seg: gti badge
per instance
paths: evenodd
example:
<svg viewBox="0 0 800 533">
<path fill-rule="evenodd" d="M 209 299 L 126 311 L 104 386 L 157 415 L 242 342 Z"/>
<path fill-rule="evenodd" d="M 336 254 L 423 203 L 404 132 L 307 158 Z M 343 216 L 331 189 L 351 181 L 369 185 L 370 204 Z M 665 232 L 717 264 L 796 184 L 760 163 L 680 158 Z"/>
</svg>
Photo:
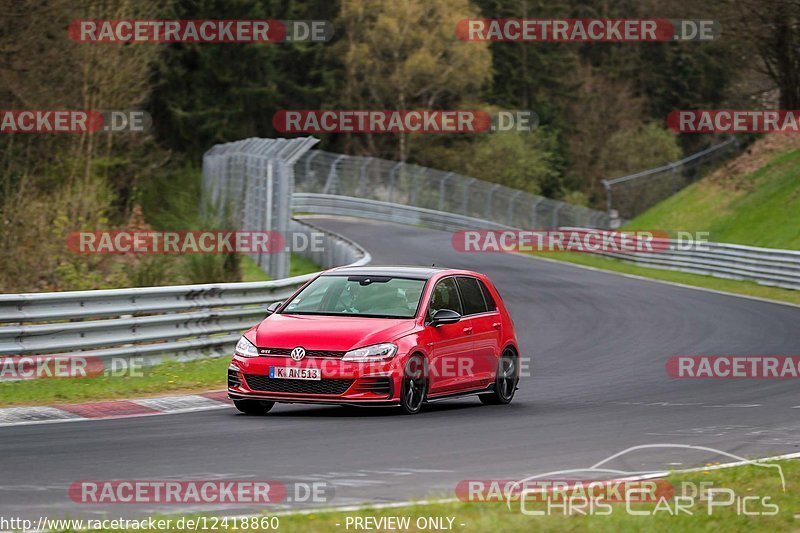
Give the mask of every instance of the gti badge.
<svg viewBox="0 0 800 533">
<path fill-rule="evenodd" d="M 293 360 L 298 361 L 302 360 L 305 357 L 306 353 L 304 348 L 298 346 L 292 350 L 290 355 Z"/>
</svg>

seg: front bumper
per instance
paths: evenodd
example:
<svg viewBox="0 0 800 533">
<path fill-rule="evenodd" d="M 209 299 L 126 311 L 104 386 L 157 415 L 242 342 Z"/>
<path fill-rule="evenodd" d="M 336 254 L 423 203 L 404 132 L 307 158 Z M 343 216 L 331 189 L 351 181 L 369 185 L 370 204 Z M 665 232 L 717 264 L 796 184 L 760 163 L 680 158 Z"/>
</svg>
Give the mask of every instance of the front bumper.
<svg viewBox="0 0 800 533">
<path fill-rule="evenodd" d="M 399 401 L 400 375 L 396 358 L 385 362 L 361 363 L 342 361 L 336 358 L 310 358 L 297 362 L 287 357 L 274 357 L 264 356 L 249 358 L 234 356 L 228 370 L 228 394 L 231 399 L 253 399 L 289 403 L 397 405 Z M 316 368 L 320 370 L 321 380 L 270 379 L 270 367 Z"/>
</svg>

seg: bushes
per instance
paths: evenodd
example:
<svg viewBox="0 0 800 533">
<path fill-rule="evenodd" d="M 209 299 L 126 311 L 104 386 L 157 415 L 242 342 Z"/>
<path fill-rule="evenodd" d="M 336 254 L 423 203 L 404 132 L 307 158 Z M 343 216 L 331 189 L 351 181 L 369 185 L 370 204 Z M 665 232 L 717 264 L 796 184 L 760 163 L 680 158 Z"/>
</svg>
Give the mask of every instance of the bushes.
<svg viewBox="0 0 800 533">
<path fill-rule="evenodd" d="M 241 280 L 241 258 L 235 255 L 158 255 L 80 254 L 67 248 L 67 238 L 71 232 L 121 229 L 142 230 L 154 229 L 169 230 L 214 229 L 225 227 L 219 220 L 203 218 L 198 205 L 200 172 L 192 167 L 163 169 L 132 197 L 133 207 L 127 221 L 114 223 L 111 219 L 118 198 L 104 177 L 92 174 L 89 179 L 71 180 L 49 191 L 41 185 L 50 174 L 59 172 L 58 167 L 41 170 L 41 178 L 25 178 L 3 198 L 0 207 L 2 226 L 0 233 L 0 292 L 21 292 L 99 289 L 138 286 L 235 281 Z"/>
<path fill-rule="evenodd" d="M 604 175 L 610 178 L 621 176 L 645 169 L 656 167 L 681 158 L 681 151 L 677 143 L 677 135 L 654 122 L 634 129 L 617 131 L 611 136 L 601 151 L 598 165 Z"/>
<path fill-rule="evenodd" d="M 68 251 L 65 240 L 71 231 L 83 229 L 95 230 L 106 226 L 108 206 L 112 195 L 103 180 L 92 179 L 66 183 L 49 191 L 44 192 L 34 185 L 34 181 L 26 176 L 11 194 L 4 196 L 1 207 L 3 228 L 0 234 L 0 292 L 51 290 L 62 290 L 66 288 L 92 288 L 110 283 L 114 286 L 112 269 L 106 268 L 107 258 L 99 256 L 80 256 Z"/>
</svg>

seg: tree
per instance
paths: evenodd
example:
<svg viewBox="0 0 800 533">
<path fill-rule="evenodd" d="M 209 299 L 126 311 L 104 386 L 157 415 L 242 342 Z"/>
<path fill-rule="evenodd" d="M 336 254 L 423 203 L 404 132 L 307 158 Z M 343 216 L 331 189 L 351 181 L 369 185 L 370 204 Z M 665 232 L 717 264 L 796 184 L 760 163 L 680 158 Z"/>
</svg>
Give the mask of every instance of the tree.
<svg viewBox="0 0 800 533">
<path fill-rule="evenodd" d="M 25 133 L 3 135 L 3 163 L 0 167 L 0 289 L 61 289 L 65 285 L 78 288 L 72 281 L 90 272 L 103 279 L 106 266 L 114 261 L 106 258 L 78 256 L 65 248 L 66 234 L 77 229 L 100 229 L 115 221 L 124 221 L 135 187 L 161 161 L 148 134 L 101 132 L 62 135 Z M 0 96 L 3 109 L 78 110 L 128 110 L 141 106 L 149 92 L 148 67 L 161 46 L 154 44 L 138 46 L 116 43 L 78 43 L 70 40 L 67 29 L 73 19 L 159 19 L 163 3 L 155 1 L 110 0 L 105 2 L 53 0 L 27 3 L 14 2 L 4 8 L 0 47 Z M 69 280 L 69 272 L 79 273 Z"/>
<path fill-rule="evenodd" d="M 0 82 L 0 93 L 11 108 L 36 109 L 123 110 L 135 108 L 143 103 L 149 93 L 148 72 L 149 64 L 158 52 L 159 45 L 140 46 L 112 43 L 75 43 L 68 38 L 67 27 L 72 19 L 121 19 L 120 13 L 131 19 L 156 19 L 163 12 L 160 3 L 154 0 L 143 1 L 115 0 L 99 3 L 83 0 L 76 2 L 57 0 L 51 2 L 41 2 L 36 8 L 8 14 L 15 24 L 3 27 L 4 40 L 0 50 L 2 78 Z M 114 158 L 116 145 L 130 147 L 146 143 L 147 136 L 88 132 L 56 139 L 40 136 L 32 143 L 34 154 L 27 170 L 37 170 L 54 163 L 59 164 L 58 181 L 39 180 L 40 185 L 49 186 L 67 184 L 85 188 L 94 174 L 100 174 L 113 182 L 115 189 L 124 195 L 132 189 L 137 172 L 130 168 L 118 173 L 112 172 L 118 165 L 109 164 Z M 91 213 L 93 207 L 81 203 L 79 193 L 71 216 L 75 217 Z"/>
<path fill-rule="evenodd" d="M 154 87 L 149 106 L 153 115 L 159 142 L 196 160 L 212 145 L 255 136 L 265 137 L 274 136 L 271 117 L 280 109 L 315 109 L 332 100 L 331 78 L 336 76 L 337 65 L 325 52 L 326 43 L 278 42 L 274 43 L 174 43 L 164 48 L 152 71 L 151 79 Z M 316 0 L 300 4 L 283 2 L 279 0 L 180 0 L 174 7 L 172 18 L 182 19 L 333 19 L 338 4 L 329 0 Z"/>
<path fill-rule="evenodd" d="M 588 66 L 582 66 L 576 71 L 575 76 L 581 86 L 577 96 L 568 109 L 566 115 L 571 125 L 567 133 L 571 156 L 567 188 L 581 190 L 588 195 L 592 203 L 599 202 L 603 194 L 600 180 L 607 177 L 600 166 L 600 158 L 608 139 L 618 131 L 633 130 L 645 122 L 645 99 L 636 96 L 630 83 L 625 81 L 616 81 Z"/>
<path fill-rule="evenodd" d="M 676 140 L 676 134 L 666 129 L 660 124 L 654 122 L 634 129 L 628 129 L 619 131 L 610 136 L 599 155 L 598 167 L 601 174 L 608 178 L 612 178 L 663 165 L 680 158 L 681 152 Z"/>
<path fill-rule="evenodd" d="M 455 109 L 472 95 L 480 92 L 491 79 L 491 56 L 486 43 L 467 43 L 456 40 L 455 29 L 458 20 L 478 16 L 475 8 L 466 0 L 344 0 L 336 26 L 343 28 L 344 38 L 331 52 L 341 56 L 345 71 L 345 81 L 340 93 L 342 106 L 357 109 L 396 109 L 401 110 L 442 108 Z M 373 155 L 382 155 L 406 161 L 410 152 L 408 134 L 397 133 L 392 143 L 379 140 L 375 135 L 366 134 L 364 144 L 355 148 L 356 140 L 350 136 L 348 143 L 356 150 L 367 150 Z"/>
<path fill-rule="evenodd" d="M 577 67 L 578 48 L 569 43 L 491 42 L 490 46 L 493 66 L 493 85 L 487 96 L 490 103 L 509 109 L 533 110 L 539 117 L 540 123 L 561 128 L 563 124 L 563 109 L 577 88 L 565 74 Z M 480 6 L 482 15 L 487 18 L 535 18 L 546 12 L 548 17 L 565 17 L 569 15 L 569 3 L 538 0 L 476 0 L 476 4 Z"/>
<path fill-rule="evenodd" d="M 738 11 L 738 15 L 729 19 L 730 33 L 744 38 L 753 52 L 750 57 L 754 63 L 755 69 L 772 80 L 779 92 L 779 100 L 778 105 L 780 109 L 792 110 L 800 108 L 800 3 L 796 0 L 737 0 L 731 4 Z"/>
<path fill-rule="evenodd" d="M 465 174 L 471 176 L 535 194 L 545 193 L 551 195 L 557 192 L 557 183 L 559 176 L 559 163 L 556 151 L 557 142 L 553 133 L 544 129 L 538 129 L 531 132 L 506 132 L 483 135 L 474 145 L 465 157 Z"/>
</svg>

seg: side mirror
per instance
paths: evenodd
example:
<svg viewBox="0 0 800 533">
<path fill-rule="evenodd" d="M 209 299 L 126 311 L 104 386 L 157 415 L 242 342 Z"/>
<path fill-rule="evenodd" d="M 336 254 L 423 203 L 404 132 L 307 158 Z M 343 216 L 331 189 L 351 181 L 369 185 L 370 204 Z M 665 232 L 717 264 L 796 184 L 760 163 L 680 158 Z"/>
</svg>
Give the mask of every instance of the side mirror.
<svg viewBox="0 0 800 533">
<path fill-rule="evenodd" d="M 455 311 L 448 309 L 440 309 L 434 313 L 430 324 L 435 327 L 444 324 L 450 324 L 458 322 L 461 318 L 461 314 Z"/>
<path fill-rule="evenodd" d="M 283 303 L 282 301 L 278 301 L 280 302 L 275 302 L 271 304 L 267 307 L 267 313 L 271 315 L 272 314 L 276 312 L 277 310 Z"/>
</svg>

